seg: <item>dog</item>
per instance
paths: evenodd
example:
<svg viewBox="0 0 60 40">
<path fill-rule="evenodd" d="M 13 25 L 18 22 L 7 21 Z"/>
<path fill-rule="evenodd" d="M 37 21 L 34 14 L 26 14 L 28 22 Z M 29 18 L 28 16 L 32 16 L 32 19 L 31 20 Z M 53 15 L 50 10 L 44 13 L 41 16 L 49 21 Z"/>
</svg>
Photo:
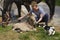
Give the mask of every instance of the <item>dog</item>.
<svg viewBox="0 0 60 40">
<path fill-rule="evenodd" d="M 44 28 L 48 33 L 48 35 L 54 35 L 55 33 L 55 28 L 52 26 L 43 26 Z"/>
<path fill-rule="evenodd" d="M 55 33 L 55 28 L 52 26 L 47 26 L 42 24 L 39 26 L 42 26 L 48 34 L 50 37 L 50 35 L 54 35 Z"/>
</svg>

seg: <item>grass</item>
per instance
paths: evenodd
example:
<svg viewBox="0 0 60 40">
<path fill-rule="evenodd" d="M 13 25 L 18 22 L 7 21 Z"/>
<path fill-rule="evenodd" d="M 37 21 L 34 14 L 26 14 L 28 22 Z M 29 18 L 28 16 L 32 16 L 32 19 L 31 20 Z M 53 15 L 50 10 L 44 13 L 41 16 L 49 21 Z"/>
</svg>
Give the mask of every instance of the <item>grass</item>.
<svg viewBox="0 0 60 40">
<path fill-rule="evenodd" d="M 18 33 L 14 31 L 12 31 L 12 26 L 9 26 L 5 28 L 2 28 L 2 26 L 0 26 L 0 40 L 60 40 L 60 33 L 59 32 L 55 32 L 57 33 L 53 36 L 48 36 L 45 32 L 43 28 L 37 28 L 37 31 L 26 32 L 22 33 Z"/>
<path fill-rule="evenodd" d="M 60 0 L 56 0 L 56 5 L 60 6 Z"/>
</svg>

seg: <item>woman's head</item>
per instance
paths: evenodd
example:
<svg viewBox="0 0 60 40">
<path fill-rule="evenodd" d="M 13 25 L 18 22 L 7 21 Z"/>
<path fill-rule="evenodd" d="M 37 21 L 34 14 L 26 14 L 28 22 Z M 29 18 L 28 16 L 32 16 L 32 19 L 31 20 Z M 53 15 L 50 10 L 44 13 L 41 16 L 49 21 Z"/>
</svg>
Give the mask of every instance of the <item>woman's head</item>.
<svg viewBox="0 0 60 40">
<path fill-rule="evenodd" d="M 37 2 L 34 1 L 31 3 L 32 9 L 37 10 L 38 10 Z"/>
</svg>

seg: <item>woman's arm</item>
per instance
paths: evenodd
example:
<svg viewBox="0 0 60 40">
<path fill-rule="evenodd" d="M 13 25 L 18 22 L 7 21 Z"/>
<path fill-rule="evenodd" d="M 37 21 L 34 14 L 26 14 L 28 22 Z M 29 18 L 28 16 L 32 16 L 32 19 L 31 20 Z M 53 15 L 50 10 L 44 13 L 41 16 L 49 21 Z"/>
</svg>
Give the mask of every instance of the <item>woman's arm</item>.
<svg viewBox="0 0 60 40">
<path fill-rule="evenodd" d="M 29 13 L 26 15 L 18 18 L 18 20 L 20 20 L 27 16 L 28 17 L 32 14 Z"/>
<path fill-rule="evenodd" d="M 41 11 L 40 18 L 37 22 L 38 24 L 40 22 L 45 14 L 45 12 L 42 7 L 39 7 L 40 13 Z"/>
<path fill-rule="evenodd" d="M 40 14 L 40 19 L 36 22 L 39 23 L 41 21 L 44 15 L 45 14 Z"/>
</svg>

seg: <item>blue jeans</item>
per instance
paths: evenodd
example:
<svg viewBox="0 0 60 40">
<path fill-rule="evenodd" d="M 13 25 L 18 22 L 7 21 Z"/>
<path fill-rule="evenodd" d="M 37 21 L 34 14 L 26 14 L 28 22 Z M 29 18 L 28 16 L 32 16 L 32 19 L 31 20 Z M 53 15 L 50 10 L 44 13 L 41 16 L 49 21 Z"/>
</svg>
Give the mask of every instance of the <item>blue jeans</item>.
<svg viewBox="0 0 60 40">
<path fill-rule="evenodd" d="M 43 18 L 40 22 L 45 22 L 46 25 L 48 25 L 48 23 L 49 15 L 47 14 L 45 14 Z M 40 18 L 41 17 L 36 17 L 36 21 L 38 21 Z"/>
</svg>

